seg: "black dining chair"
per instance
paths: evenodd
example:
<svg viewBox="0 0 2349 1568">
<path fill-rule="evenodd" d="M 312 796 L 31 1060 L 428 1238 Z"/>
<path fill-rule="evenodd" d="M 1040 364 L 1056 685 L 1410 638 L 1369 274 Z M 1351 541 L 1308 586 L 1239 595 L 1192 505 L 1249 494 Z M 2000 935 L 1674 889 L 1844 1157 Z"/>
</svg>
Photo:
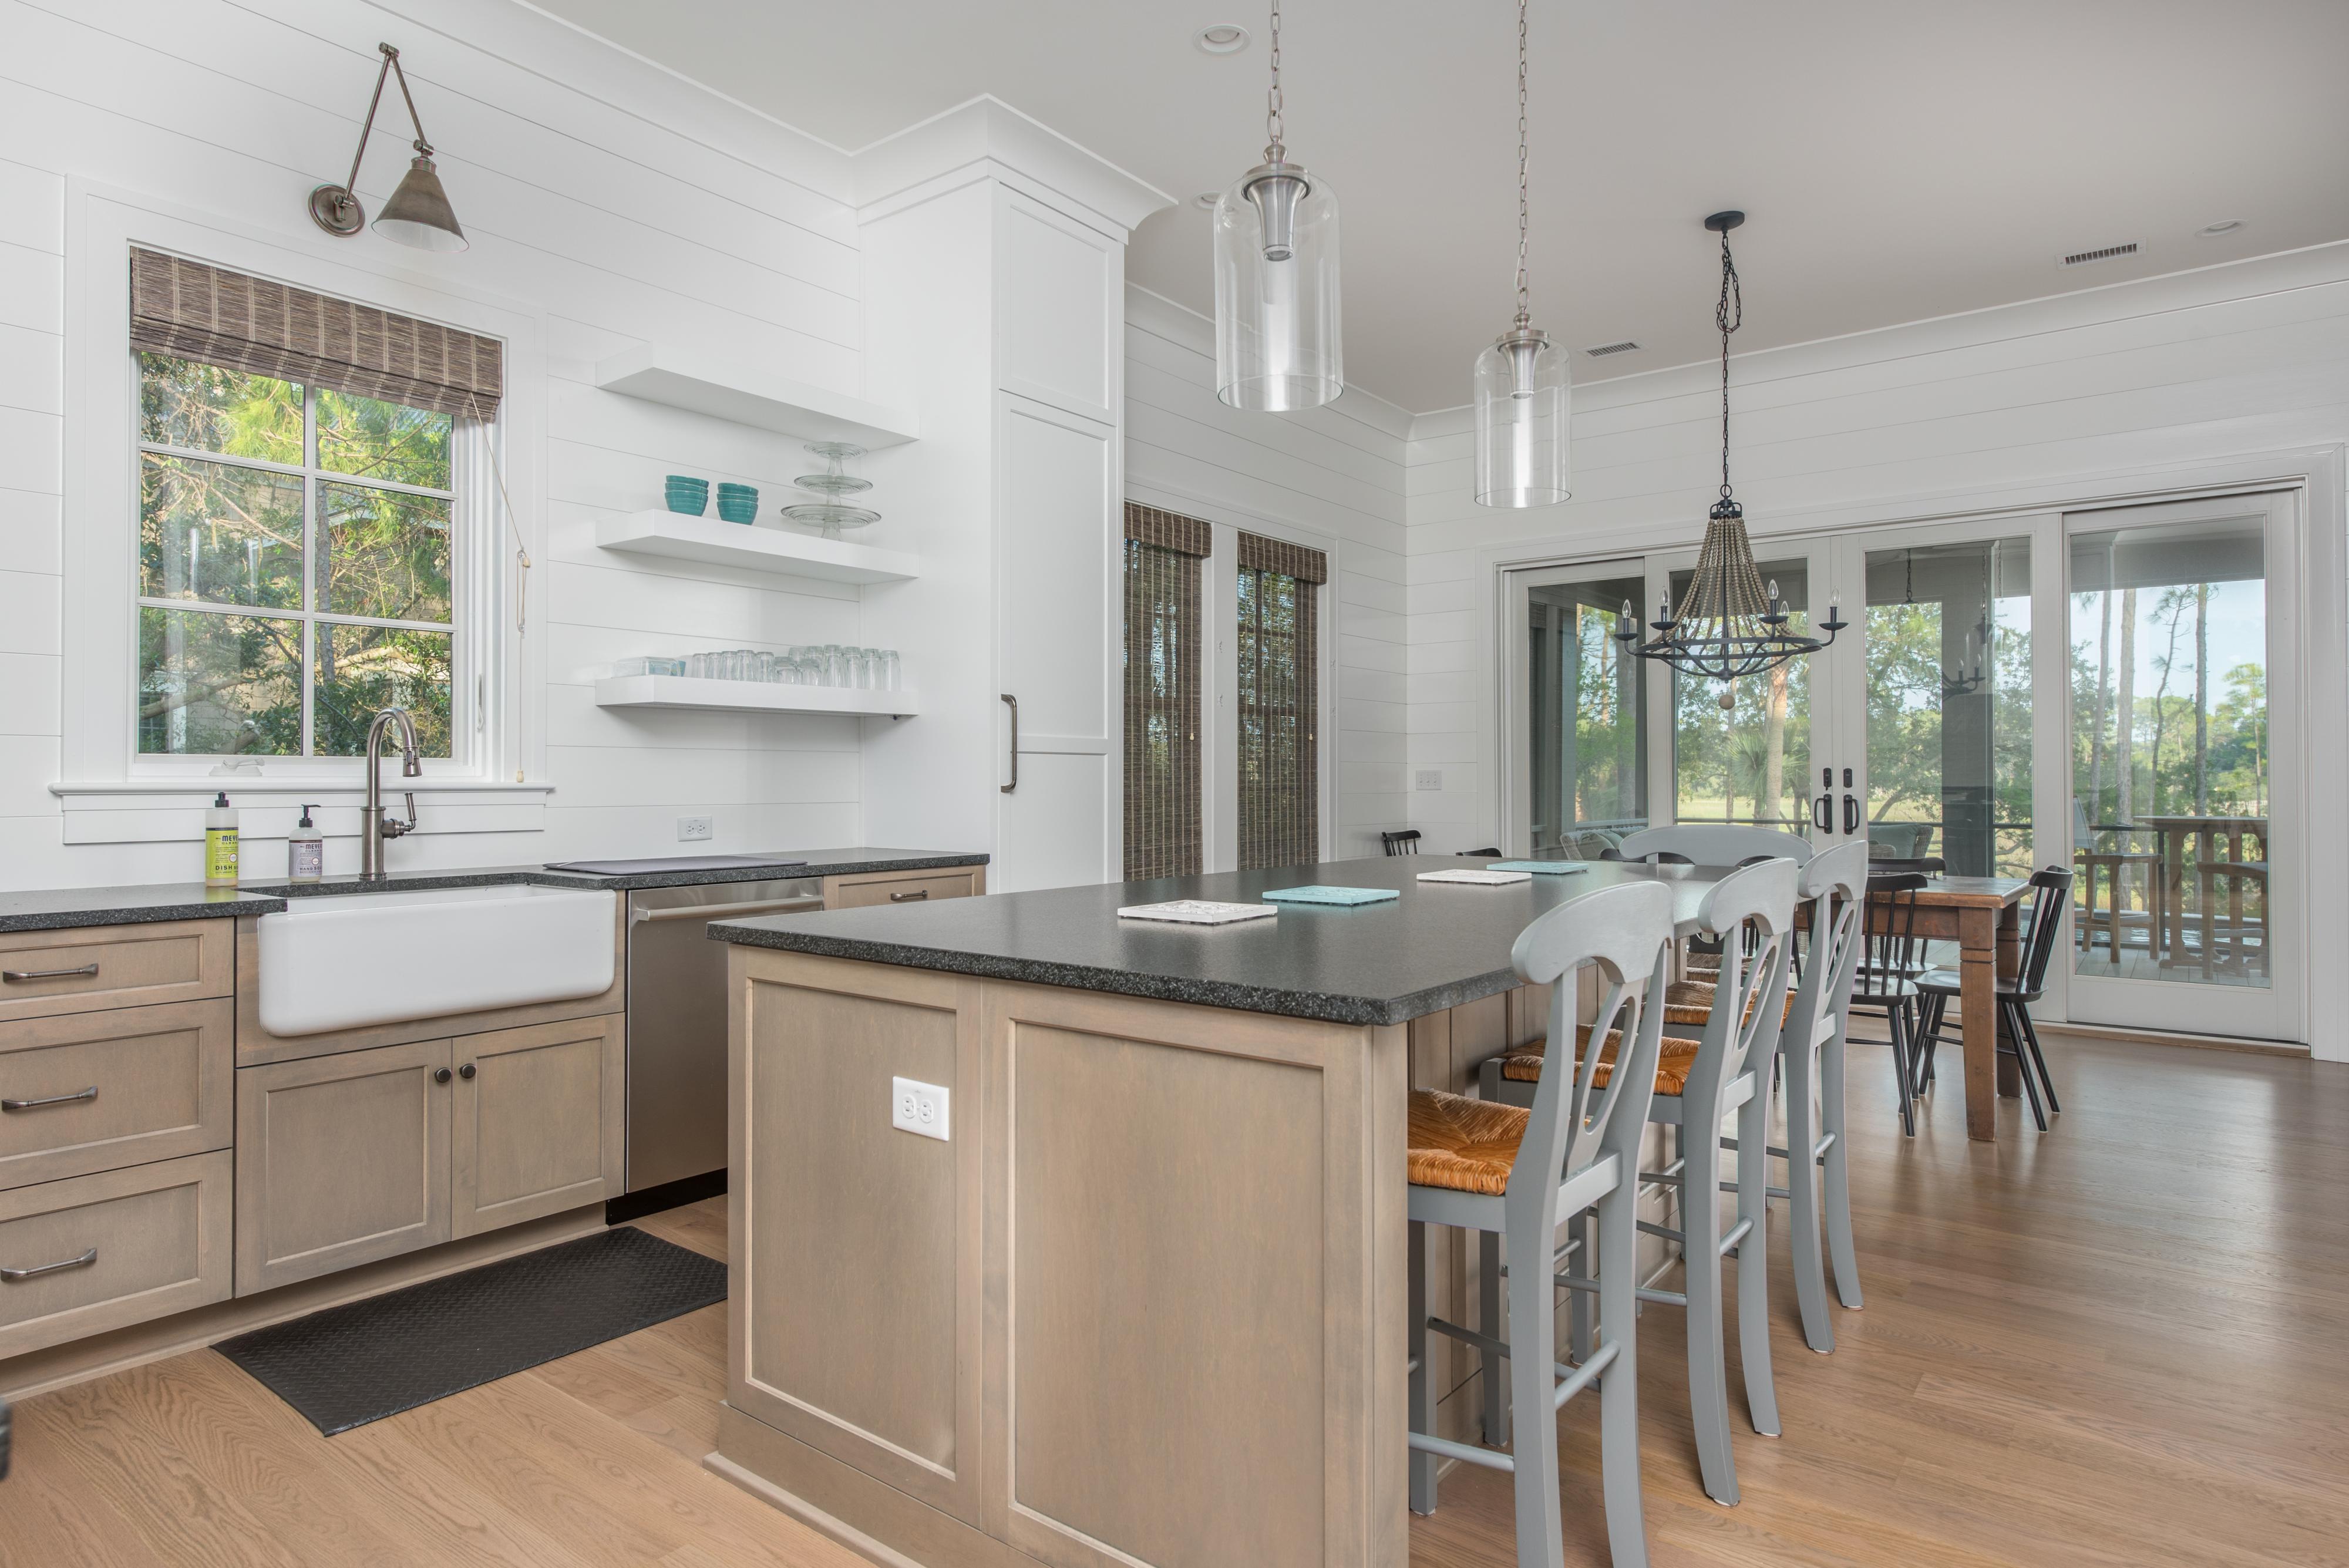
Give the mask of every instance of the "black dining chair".
<svg viewBox="0 0 2349 1568">
<path fill-rule="evenodd" d="M 2044 994 L 2046 974 L 2065 910 L 2070 904 L 2075 872 L 2051 867 L 2033 875 L 2033 900 L 2024 938 L 2019 975 L 1997 980 L 1997 1010 L 2005 1027 L 1996 1047 L 2000 1053 L 2013 1055 L 2039 1131 L 2048 1131 L 2047 1113 L 2062 1111 L 2028 1009 Z M 1917 1040 L 1922 1057 L 1923 1082 L 1932 1079 L 1934 1057 L 1949 1002 L 1961 993 L 1961 973 L 1955 970 L 1933 969 L 1921 975 L 1916 983 L 1922 995 L 1922 1012 Z"/>
<path fill-rule="evenodd" d="M 1887 1019 L 1889 1041 L 1851 1040 L 1860 1044 L 1889 1044 L 1892 1049 L 1904 1136 L 1915 1136 L 1915 1104 L 1920 1083 L 1916 1048 L 1920 1002 L 1920 982 L 1927 968 L 1920 960 L 1925 942 L 1916 935 L 1916 895 L 1929 885 L 1929 877 L 1916 871 L 1877 874 L 1872 864 L 1867 886 L 1868 906 L 1865 943 L 1856 973 L 1847 1017 L 1863 1012 L 1880 1014 Z"/>
<path fill-rule="evenodd" d="M 1417 854 L 1422 833 L 1414 828 L 1391 831 L 1381 831 L 1380 835 L 1385 855 L 1389 857 Z"/>
</svg>

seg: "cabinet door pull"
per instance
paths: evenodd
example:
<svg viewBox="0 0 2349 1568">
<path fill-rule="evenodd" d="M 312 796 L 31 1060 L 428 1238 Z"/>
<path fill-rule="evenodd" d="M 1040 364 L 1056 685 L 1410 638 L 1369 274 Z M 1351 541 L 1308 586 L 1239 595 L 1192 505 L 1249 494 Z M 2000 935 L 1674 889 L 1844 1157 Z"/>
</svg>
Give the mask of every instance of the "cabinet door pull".
<svg viewBox="0 0 2349 1568">
<path fill-rule="evenodd" d="M 96 961 L 80 967 L 35 971 L 0 970 L 0 981 L 16 983 L 58 978 L 82 978 L 98 976 L 100 967 Z"/>
<path fill-rule="evenodd" d="M 999 700 L 1009 707 L 1009 781 L 999 787 L 1000 793 L 1009 794 L 1015 792 L 1018 784 L 1019 764 L 1019 708 L 1016 697 L 1011 694 L 999 694 Z"/>
<path fill-rule="evenodd" d="M 470 1080 L 476 1076 L 477 1069 L 474 1064 L 468 1063 L 459 1067 L 459 1076 L 465 1079 Z"/>
<path fill-rule="evenodd" d="M 450 1082 L 452 1075 L 450 1069 L 444 1067 L 436 1070 L 432 1075 L 434 1083 L 441 1085 L 445 1085 Z"/>
<path fill-rule="evenodd" d="M 98 1085 L 91 1085 L 78 1092 L 30 1099 L 14 1098 L 0 1098 L 0 1112 L 17 1112 L 42 1107 L 95 1100 L 98 1093 Z"/>
<path fill-rule="evenodd" d="M 924 888 L 920 890 L 895 892 L 889 894 L 890 902 L 898 902 L 926 900 L 930 895 L 929 889 Z"/>
<path fill-rule="evenodd" d="M 0 1282 L 15 1282 L 51 1273 L 93 1265 L 98 1258 L 98 1249 L 93 1246 L 78 1256 L 43 1265 L 19 1269 L 0 1266 Z"/>
</svg>

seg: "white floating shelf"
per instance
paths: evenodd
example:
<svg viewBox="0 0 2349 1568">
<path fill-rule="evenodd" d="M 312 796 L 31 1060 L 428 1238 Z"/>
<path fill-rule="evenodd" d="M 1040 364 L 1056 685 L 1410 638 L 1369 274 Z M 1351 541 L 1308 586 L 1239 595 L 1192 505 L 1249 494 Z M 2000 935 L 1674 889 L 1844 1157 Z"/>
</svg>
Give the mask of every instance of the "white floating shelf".
<svg viewBox="0 0 2349 1568">
<path fill-rule="evenodd" d="M 914 555 L 779 528 L 733 524 L 709 517 L 652 510 L 599 519 L 595 542 L 606 549 L 855 584 L 906 581 L 918 576 L 918 560 Z"/>
<path fill-rule="evenodd" d="M 596 702 L 603 707 L 686 709 L 719 711 L 804 713 L 905 717 L 918 712 L 917 694 L 910 691 L 876 691 L 664 676 L 635 675 L 600 679 L 595 685 Z"/>
<path fill-rule="evenodd" d="M 912 409 L 875 403 L 802 383 L 748 366 L 654 345 L 606 358 L 595 365 L 595 384 L 603 389 L 808 440 L 849 441 L 871 450 L 916 440 L 918 425 Z"/>
</svg>

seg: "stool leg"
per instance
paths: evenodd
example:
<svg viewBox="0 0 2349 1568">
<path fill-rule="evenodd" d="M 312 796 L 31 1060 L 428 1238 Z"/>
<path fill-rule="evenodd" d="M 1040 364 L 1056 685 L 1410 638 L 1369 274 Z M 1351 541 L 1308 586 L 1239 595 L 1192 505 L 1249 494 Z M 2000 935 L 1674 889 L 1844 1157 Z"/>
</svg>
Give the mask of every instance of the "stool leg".
<svg viewBox="0 0 2349 1568">
<path fill-rule="evenodd" d="M 1563 1547 L 1557 1417 L 1552 1397 L 1556 1383 L 1554 1353 L 1556 1312 L 1553 1257 L 1556 1232 L 1536 1226 L 1517 1225 L 1507 1236 L 1508 1319 L 1515 1353 L 1509 1358 L 1511 1404 L 1515 1414 L 1513 1455 L 1516 1538 L 1519 1568 L 1563 1563 Z"/>
<path fill-rule="evenodd" d="M 1490 1446 L 1506 1449 L 1510 1443 L 1509 1401 L 1507 1395 L 1506 1359 L 1493 1351 L 1480 1350 L 1485 1440 Z M 1502 1311 L 1501 1234 L 1491 1231 L 1479 1231 L 1479 1331 L 1493 1339 L 1503 1339 Z"/>
<path fill-rule="evenodd" d="M 1859 1310 L 1863 1303 L 1851 1219 L 1847 1157 L 1848 1136 L 1845 1097 L 1846 1043 L 1841 1026 L 1818 1052 L 1820 1129 L 1835 1137 L 1825 1158 L 1823 1189 L 1827 1248 L 1839 1299 L 1847 1309 Z"/>
<path fill-rule="evenodd" d="M 1717 1131 L 1706 1137 L 1706 1129 L 1719 1127 L 1718 1106 L 1683 1103 L 1684 1125 L 1695 1134 L 1683 1142 L 1696 1156 L 1683 1168 L 1682 1234 L 1685 1280 L 1687 1353 L 1692 1416 L 1703 1489 L 1714 1501 L 1732 1507 L 1739 1501 L 1728 1422 L 1722 1271 L 1718 1247 L 1723 1231 L 1720 1217 Z"/>
<path fill-rule="evenodd" d="M 1819 1205 L 1819 1163 L 1806 1155 L 1819 1138 L 1813 1106 L 1817 1051 L 1789 1052 L 1785 1095 L 1790 1224 L 1790 1251 L 1806 1342 L 1816 1353 L 1830 1354 L 1835 1346 L 1826 1298 Z M 1741 1132 L 1741 1164 L 1744 1138 Z"/>
<path fill-rule="evenodd" d="M 1768 1295 L 1768 1143 L 1770 1100 L 1767 1074 L 1757 1073 L 1755 1093 L 1738 1111 L 1738 1220 L 1753 1224 L 1736 1248 L 1739 1329 L 1742 1365 L 1751 1422 L 1756 1433 L 1777 1436 L 1782 1429 L 1775 1400 L 1771 1353 Z"/>
<path fill-rule="evenodd" d="M 1600 1330 L 1605 1342 L 1619 1345 L 1615 1362 L 1602 1376 L 1599 1385 L 1603 1494 L 1608 1524 L 1609 1555 L 1616 1568 L 1648 1568 L 1640 1466 L 1636 1355 L 1638 1234 L 1635 1225 L 1639 1183 L 1627 1179 L 1599 1201 L 1595 1213 L 1596 1239 L 1605 1252 L 1600 1270 Z"/>
<path fill-rule="evenodd" d="M 1430 1228 L 1425 1222 L 1412 1221 L 1407 1230 L 1408 1271 L 1407 1343 L 1411 1366 L 1408 1384 L 1408 1422 L 1411 1431 L 1433 1437 L 1435 1418 L 1435 1381 L 1430 1363 L 1432 1345 L 1428 1325 L 1427 1281 Z M 1437 1455 L 1414 1449 L 1410 1452 L 1409 1506 L 1414 1513 L 1432 1514 L 1437 1507 Z"/>
</svg>

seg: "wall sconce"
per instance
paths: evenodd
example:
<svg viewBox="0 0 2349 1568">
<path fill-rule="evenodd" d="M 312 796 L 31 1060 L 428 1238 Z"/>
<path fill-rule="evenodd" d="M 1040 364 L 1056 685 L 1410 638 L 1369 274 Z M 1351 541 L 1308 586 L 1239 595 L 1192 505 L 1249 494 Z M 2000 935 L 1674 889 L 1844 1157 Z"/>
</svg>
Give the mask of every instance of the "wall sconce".
<svg viewBox="0 0 2349 1568">
<path fill-rule="evenodd" d="M 413 144 L 418 156 L 375 221 L 375 229 L 388 239 L 419 249 L 445 253 L 465 250 L 469 243 L 455 217 L 431 159 L 432 148 L 425 137 L 394 46 L 378 44 L 384 60 L 362 130 L 350 174 L 345 184 L 317 186 L 308 197 L 308 212 L 321 228 L 342 238 L 357 234 L 365 223 L 365 213 L 355 192 L 356 178 L 365 152 L 387 76 L 396 75 L 417 135 Z"/>
</svg>

